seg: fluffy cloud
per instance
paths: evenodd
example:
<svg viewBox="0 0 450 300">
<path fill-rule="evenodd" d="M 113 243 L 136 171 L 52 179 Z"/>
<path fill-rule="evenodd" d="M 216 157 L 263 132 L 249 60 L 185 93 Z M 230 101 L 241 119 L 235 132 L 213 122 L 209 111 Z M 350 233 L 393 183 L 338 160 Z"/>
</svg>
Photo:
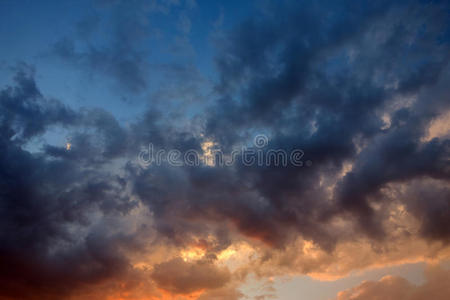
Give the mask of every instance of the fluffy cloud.
<svg viewBox="0 0 450 300">
<path fill-rule="evenodd" d="M 438 267 L 429 267 L 426 271 L 426 277 L 427 281 L 424 284 L 417 286 L 400 277 L 392 276 L 386 276 L 376 282 L 372 281 L 364 282 L 358 286 L 348 290 L 340 292 L 338 295 L 337 300 L 357 300 L 362 299 L 373 300 L 377 299 L 396 300 L 412 300 L 431 299 L 442 300 L 447 299 L 450 292 L 450 288 L 447 283 L 450 278 L 450 270 L 443 270 Z"/>
</svg>

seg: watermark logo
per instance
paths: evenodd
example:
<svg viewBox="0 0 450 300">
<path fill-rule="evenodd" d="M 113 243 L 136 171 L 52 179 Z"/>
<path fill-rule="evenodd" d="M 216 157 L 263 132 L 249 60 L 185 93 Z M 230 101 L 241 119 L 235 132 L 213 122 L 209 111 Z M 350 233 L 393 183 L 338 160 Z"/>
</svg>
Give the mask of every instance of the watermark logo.
<svg viewBox="0 0 450 300">
<path fill-rule="evenodd" d="M 267 136 L 265 135 L 256 135 L 254 139 L 254 145 L 258 148 L 262 148 L 267 146 L 269 141 Z"/>
<path fill-rule="evenodd" d="M 186 167 L 205 166 L 216 167 L 231 166 L 237 163 L 241 165 L 249 167 L 254 166 L 262 167 L 269 166 L 279 167 L 296 166 L 294 167 L 312 166 L 312 161 L 308 160 L 304 161 L 304 151 L 300 149 L 294 149 L 290 151 L 283 149 L 273 149 L 269 147 L 269 138 L 265 135 L 256 135 L 253 141 L 253 146 L 249 147 L 243 147 L 226 154 L 216 147 L 214 143 L 209 140 L 201 144 L 202 152 L 195 149 L 190 149 L 183 152 L 178 149 L 156 149 L 152 143 L 149 143 L 148 147 L 143 147 L 138 154 L 137 160 L 139 165 L 143 168 L 147 168 L 152 165 L 161 166 L 164 162 L 171 166 L 180 167 Z"/>
</svg>

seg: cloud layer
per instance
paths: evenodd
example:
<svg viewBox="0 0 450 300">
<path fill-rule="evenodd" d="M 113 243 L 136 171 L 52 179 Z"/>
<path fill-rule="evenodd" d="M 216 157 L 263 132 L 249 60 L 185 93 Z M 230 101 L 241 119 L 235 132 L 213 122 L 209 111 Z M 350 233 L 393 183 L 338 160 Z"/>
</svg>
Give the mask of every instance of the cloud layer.
<svg viewBox="0 0 450 300">
<path fill-rule="evenodd" d="M 384 299 L 391 300 L 398 299 L 407 300 L 434 299 L 438 300 L 443 299 L 447 299 L 450 292 L 450 287 L 445 283 L 449 281 L 450 272 L 447 270 L 443 270 L 438 267 L 429 266 L 426 272 L 426 277 L 427 281 L 423 284 L 418 286 L 412 284 L 401 277 L 389 276 L 384 277 L 376 282 L 370 281 L 362 283 L 358 286 L 346 291 L 340 292 L 337 298 L 339 300 L 346 300 L 350 299 L 355 300 L 362 299 L 366 299 L 370 300 L 375 299 Z"/>
<path fill-rule="evenodd" d="M 14 68 L 13 83 L 0 90 L 0 283 L 0 299 L 162 299 L 166 296 L 205 299 L 239 299 L 245 296 L 238 288 L 251 273 L 259 277 L 304 274 L 323 279 L 337 278 L 359 269 L 406 262 L 448 259 L 450 252 L 450 147 L 449 130 L 450 90 L 448 2 L 378 1 L 374 3 L 320 1 L 322 2 L 270 4 L 215 40 L 217 76 L 213 92 L 204 107 L 195 106 L 177 121 L 172 112 L 152 105 L 134 121 L 124 124 L 105 108 L 71 108 L 61 99 L 48 98 L 38 85 L 33 67 L 24 63 Z M 78 51 L 72 39 L 59 40 L 54 49 L 59 57 L 113 79 L 124 89 L 139 94 L 147 89 L 148 62 L 139 47 L 150 31 L 142 17 L 157 8 L 134 3 L 129 7 L 120 1 L 111 4 L 115 11 L 112 43 L 102 49 L 88 44 Z M 302 149 L 312 166 L 246 166 L 240 159 L 232 166 L 175 167 L 165 164 L 141 168 L 135 159 L 141 148 L 151 143 L 158 149 L 195 150 L 206 155 L 206 144 L 230 154 L 233 149 L 249 144 L 259 132 L 269 136 L 268 149 Z M 340 294 L 337 299 L 434 299 L 446 299 L 450 292 L 442 285 L 449 275 L 443 270 L 430 270 L 428 282 L 419 288 L 399 278 L 387 277 L 378 282 L 367 282 Z M 86 40 L 98 22 L 96 18 L 79 24 L 79 29 Z M 178 69 L 176 83 L 193 74 L 189 67 Z M 191 78 L 190 93 L 202 85 Z M 70 149 L 66 148 L 64 137 L 70 137 Z M 183 30 L 190 32 L 185 18 Z"/>
</svg>

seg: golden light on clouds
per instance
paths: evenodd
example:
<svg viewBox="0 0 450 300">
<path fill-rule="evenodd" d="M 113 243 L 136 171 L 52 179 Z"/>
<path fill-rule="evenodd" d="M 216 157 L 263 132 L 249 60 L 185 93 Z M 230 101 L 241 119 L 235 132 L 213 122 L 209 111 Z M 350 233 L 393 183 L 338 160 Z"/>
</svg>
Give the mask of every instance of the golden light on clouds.
<svg viewBox="0 0 450 300">
<path fill-rule="evenodd" d="M 199 298 L 205 291 L 204 289 L 186 294 L 182 295 L 176 294 L 171 293 L 162 289 L 157 289 L 160 294 L 160 296 L 153 299 L 164 300 L 195 300 Z"/>
<path fill-rule="evenodd" d="M 181 258 L 186 262 L 187 261 L 197 260 L 202 258 L 205 254 L 206 253 L 205 250 L 196 247 L 188 250 L 182 250 L 180 254 Z"/>
<path fill-rule="evenodd" d="M 217 257 L 219 260 L 226 260 L 230 258 L 234 255 L 236 254 L 236 250 L 232 249 L 227 249 L 221 252 L 220 253 Z"/>
<path fill-rule="evenodd" d="M 202 152 L 203 150 L 203 155 L 202 157 L 204 161 L 207 166 L 214 166 L 214 159 L 213 150 L 212 152 L 214 145 L 215 145 L 213 141 L 207 140 L 201 144 Z"/>
<path fill-rule="evenodd" d="M 428 129 L 428 133 L 427 136 L 422 140 L 425 142 L 429 141 L 434 138 L 444 138 L 449 136 L 450 134 L 450 111 L 448 112 L 443 114 L 431 122 L 431 123 Z"/>
</svg>

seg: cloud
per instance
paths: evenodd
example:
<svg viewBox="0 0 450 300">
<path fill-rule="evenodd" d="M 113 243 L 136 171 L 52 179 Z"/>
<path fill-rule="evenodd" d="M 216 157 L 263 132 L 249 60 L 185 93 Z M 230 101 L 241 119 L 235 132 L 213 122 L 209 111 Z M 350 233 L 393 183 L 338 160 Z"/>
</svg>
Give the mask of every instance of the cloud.
<svg viewBox="0 0 450 300">
<path fill-rule="evenodd" d="M 40 93 L 33 78 L 34 70 L 30 65 L 22 64 L 15 75 L 14 80 L 17 85 L 13 87 L 9 87 L 3 90 L 0 95 L 1 101 L 0 103 L 2 111 L 2 131 L 5 138 L 12 138 L 17 142 L 22 142 L 38 135 L 42 134 L 47 130 L 48 126 L 55 125 L 63 126 L 76 123 L 78 117 L 76 113 L 68 107 L 58 101 L 50 99 L 45 99 Z"/>
<path fill-rule="evenodd" d="M 118 177 L 93 169 L 89 162 L 85 165 L 74 163 L 72 156 L 56 155 L 56 147 L 51 152 L 47 146 L 46 151 L 59 159 L 53 159 L 42 153 L 34 155 L 21 147 L 42 134 L 51 126 L 61 126 L 69 128 L 77 128 L 83 126 L 102 128 L 103 136 L 109 123 L 99 122 L 91 115 L 85 116 L 66 107 L 56 100 L 50 100 L 41 95 L 32 76 L 21 70 L 15 76 L 16 86 L 2 90 L 0 99 L 1 111 L 1 127 L 2 133 L 0 143 L 2 154 L 0 165 L 3 171 L 0 177 L 2 205 L 0 209 L 1 225 L 4 229 L 0 235 L 1 270 L 2 296 L 12 298 L 35 299 L 41 298 L 52 299 L 60 299 L 89 283 L 100 282 L 104 279 L 119 276 L 128 272 L 130 268 L 126 258 L 116 249 L 124 242 L 121 237 L 109 231 L 102 233 L 92 228 L 86 233 L 85 229 L 94 222 L 94 212 L 107 215 L 126 213 L 134 206 L 133 201 L 121 192 L 124 186 L 123 181 Z M 90 124 L 85 122 L 86 118 L 91 120 Z M 74 140 L 74 148 L 79 145 Z M 111 145 L 105 143 L 106 149 Z"/>
<path fill-rule="evenodd" d="M 207 261 L 185 262 L 182 258 L 177 258 L 166 262 L 155 265 L 152 277 L 159 287 L 171 292 L 178 294 L 188 294 L 197 291 L 207 289 L 216 289 L 225 285 L 230 279 L 230 275 L 229 271 L 223 268 L 219 268 Z"/>
<path fill-rule="evenodd" d="M 104 299 L 110 295 L 132 299 L 176 294 L 183 298 L 193 294 L 200 299 L 238 299 L 245 296 L 237 288 L 251 272 L 260 277 L 284 274 L 303 274 L 326 279 L 341 277 L 355 270 L 406 262 L 449 258 L 449 220 L 449 141 L 444 122 L 450 108 L 448 100 L 450 75 L 449 58 L 447 3 L 427 3 L 379 2 L 371 4 L 325 2 L 303 5 L 288 3 L 249 18 L 229 32 L 217 52 L 218 81 L 211 96 L 200 93 L 208 105 L 189 110 L 179 109 L 180 119 L 152 106 L 126 126 L 104 109 L 70 109 L 63 101 L 46 97 L 37 86 L 31 66 L 23 66 L 16 71 L 13 84 L 0 90 L 0 198 L 0 265 L 1 297 L 29 299 Z M 147 90 L 145 55 L 136 49 L 136 43 L 148 39 L 149 28 L 141 16 L 156 6 L 132 6 L 120 1 L 113 6 L 112 41 L 105 48 L 87 44 L 80 48 L 74 40 L 62 40 L 54 47 L 60 56 L 76 64 L 97 69 L 114 79 L 121 86 L 137 93 Z M 205 142 L 217 146 L 227 154 L 234 148 L 249 144 L 256 133 L 268 133 L 270 149 L 301 149 L 312 163 L 310 167 L 246 166 L 239 158 L 233 166 L 174 167 L 167 164 L 142 169 L 135 163 L 140 147 L 152 143 L 156 149 L 194 149 L 202 153 Z M 168 74 L 181 74 L 165 86 L 153 98 L 164 104 L 166 98 L 185 97 L 196 98 L 204 79 L 192 69 L 171 65 L 164 67 Z M 400 279 L 390 277 L 377 283 L 366 284 L 357 289 L 364 293 L 391 291 L 393 286 L 401 293 L 408 288 L 422 290 Z M 72 149 L 66 150 L 65 145 L 46 142 L 44 136 L 56 128 L 61 129 L 71 138 Z M 80 24 L 80 33 L 88 39 L 99 25 L 94 21 Z M 429 135 L 430 128 L 438 122 L 439 134 Z M 194 253 L 195 260 L 183 260 L 183 253 Z"/>
<path fill-rule="evenodd" d="M 399 300 L 410 300 L 433 299 L 439 300 L 447 299 L 450 293 L 450 289 L 447 283 L 450 278 L 450 271 L 441 269 L 435 266 L 428 266 L 425 273 L 426 277 L 426 282 L 421 285 L 415 285 L 400 277 L 392 276 L 386 276 L 376 282 L 372 281 L 363 282 L 358 286 L 345 291 L 340 292 L 337 297 L 338 300 L 343 300 L 350 299 L 354 300 L 365 299 L 370 300 L 374 299 Z"/>
<path fill-rule="evenodd" d="M 444 90 L 449 81 L 448 64 L 448 43 L 437 46 L 431 59 L 426 53 L 441 36 L 445 22 L 441 13 L 441 2 L 428 8 L 426 14 L 435 19 L 425 32 L 418 34 L 426 20 L 414 18 L 421 12 L 420 4 L 409 10 L 402 9 L 404 3 L 380 3 L 349 8 L 346 3 L 337 7 L 329 3 L 319 9 L 313 5 L 299 9 L 290 6 L 288 11 L 275 8 L 269 17 L 255 17 L 233 31 L 223 46 L 223 53 L 216 58 L 222 79 L 217 89 L 224 95 L 212 109 L 206 123 L 206 134 L 224 148 L 237 144 L 252 132 L 260 130 L 273 133 L 269 146 L 284 149 L 301 148 L 305 153 L 305 159 L 313 160 L 313 168 L 278 169 L 274 168 L 242 168 L 234 175 L 240 178 L 251 178 L 251 187 L 267 204 L 267 212 L 254 205 L 248 209 L 254 213 L 255 219 L 246 215 L 239 219 L 261 230 L 248 230 L 275 239 L 280 236 L 275 230 L 279 224 L 285 233 L 287 228 L 296 228 L 303 235 L 324 247 L 332 247 L 334 240 L 319 225 L 345 213 L 355 220 L 355 231 L 363 232 L 375 239 L 382 239 L 384 235 L 381 218 L 372 208 L 380 190 L 388 184 L 429 177 L 447 181 L 449 176 L 446 164 L 448 157 L 448 140 L 444 138 L 423 143 L 421 139 L 430 123 L 449 109 Z M 390 126 L 385 128 L 384 113 L 390 116 Z M 341 176 L 346 163 L 353 167 Z M 331 197 L 326 193 L 326 184 L 334 193 Z M 325 23 L 320 16 L 327 16 L 332 13 Z M 412 105 L 405 100 L 414 97 Z M 274 226 L 266 225 L 276 219 Z M 264 222 L 258 222 L 258 215 Z"/>
</svg>

